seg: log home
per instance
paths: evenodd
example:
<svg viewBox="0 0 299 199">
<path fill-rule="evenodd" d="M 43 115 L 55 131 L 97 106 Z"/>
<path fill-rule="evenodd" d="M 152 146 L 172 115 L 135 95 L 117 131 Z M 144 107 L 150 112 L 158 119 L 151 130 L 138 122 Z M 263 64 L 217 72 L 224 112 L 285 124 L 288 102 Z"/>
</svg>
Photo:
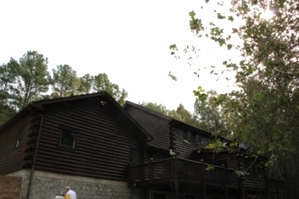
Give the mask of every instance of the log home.
<svg viewBox="0 0 299 199">
<path fill-rule="evenodd" d="M 64 193 L 64 188 L 68 185 L 77 192 L 78 199 L 111 198 L 127 199 L 131 197 L 139 198 L 138 191 L 133 192 L 127 185 L 128 173 L 128 165 L 133 157 L 142 153 L 144 143 L 150 141 L 151 137 L 136 121 L 132 119 L 116 101 L 106 93 L 100 93 L 34 102 L 30 104 L 0 128 L 0 175 L 23 177 L 20 199 L 28 199 L 53 198 Z M 139 159 L 137 163 L 141 163 Z"/>
<path fill-rule="evenodd" d="M 53 198 L 57 195 L 63 195 L 64 188 L 67 184 L 78 193 L 78 199 L 111 198 L 130 199 L 195 199 L 240 198 L 244 199 L 255 198 L 285 198 L 284 182 L 268 179 L 261 163 L 262 158 L 251 160 L 246 158 L 247 150 L 237 148 L 232 151 L 224 150 L 217 154 L 204 147 L 210 142 L 211 134 L 167 116 L 152 111 L 131 102 L 126 102 L 124 108 L 120 107 L 114 99 L 105 92 L 100 93 L 34 102 L 29 105 L 0 128 L 0 175 L 22 177 L 22 182 L 20 199 L 38 199 L 46 197 Z M 245 171 L 249 174 L 239 178 L 235 173 L 236 170 Z"/>
<path fill-rule="evenodd" d="M 130 165 L 129 170 L 129 187 L 139 187 L 146 190 L 147 198 L 154 199 L 166 199 L 170 198 L 181 199 L 197 199 L 201 198 L 208 199 L 231 199 L 272 198 L 286 198 L 285 187 L 284 181 L 269 179 L 266 174 L 265 169 L 263 165 L 264 157 L 258 156 L 254 158 L 248 152 L 241 144 L 239 147 L 229 147 L 223 146 L 223 149 L 217 153 L 210 149 L 205 148 L 213 138 L 211 134 L 167 116 L 152 111 L 131 102 L 126 102 L 124 108 L 154 139 L 146 144 L 145 157 L 145 164 Z M 224 145 L 230 141 L 220 137 Z"/>
</svg>

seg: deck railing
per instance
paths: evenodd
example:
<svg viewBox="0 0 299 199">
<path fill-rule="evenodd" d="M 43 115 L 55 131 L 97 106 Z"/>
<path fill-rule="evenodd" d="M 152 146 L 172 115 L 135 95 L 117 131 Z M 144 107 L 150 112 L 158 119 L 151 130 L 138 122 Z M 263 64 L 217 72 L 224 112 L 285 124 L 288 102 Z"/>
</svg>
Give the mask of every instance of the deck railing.
<svg viewBox="0 0 299 199">
<path fill-rule="evenodd" d="M 187 183 L 198 183 L 204 185 L 221 186 L 224 188 L 243 188 L 251 191 L 255 189 L 264 194 L 268 193 L 271 197 L 275 195 L 281 195 L 281 198 L 286 198 L 285 190 L 286 188 L 284 180 L 270 179 L 272 178 L 258 180 L 253 178 L 239 177 L 235 174 L 233 170 L 222 167 L 211 165 L 203 162 L 199 162 L 175 157 L 147 163 L 143 164 L 129 166 L 129 186 L 145 186 L 172 182 Z"/>
<path fill-rule="evenodd" d="M 163 160 L 157 161 L 153 161 L 145 164 L 133 165 L 129 166 L 129 182 L 134 183 L 142 181 L 144 182 L 146 181 L 150 182 L 156 180 L 156 181 L 169 179 L 170 180 L 176 179 L 180 181 L 189 182 L 199 182 L 204 181 L 212 184 L 214 183 L 218 183 L 235 184 L 237 187 L 238 181 L 238 176 L 234 172 L 234 171 L 226 168 L 207 164 L 208 163 L 194 161 L 180 158 L 169 158 Z"/>
<path fill-rule="evenodd" d="M 284 190 L 286 189 L 285 182 L 284 180 L 275 179 L 271 178 L 268 178 L 268 186 L 270 189 L 274 189 L 278 190 L 280 189 Z"/>
</svg>

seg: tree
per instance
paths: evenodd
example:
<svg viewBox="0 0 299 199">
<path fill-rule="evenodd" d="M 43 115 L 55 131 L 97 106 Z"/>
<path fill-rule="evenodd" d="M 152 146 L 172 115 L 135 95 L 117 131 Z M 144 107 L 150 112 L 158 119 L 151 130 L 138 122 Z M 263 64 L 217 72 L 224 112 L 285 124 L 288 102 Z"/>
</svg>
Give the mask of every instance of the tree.
<svg viewBox="0 0 299 199">
<path fill-rule="evenodd" d="M 54 69 L 52 69 L 53 76 L 52 81 L 52 87 L 53 91 L 52 95 L 54 98 L 57 97 L 65 97 L 70 96 L 75 94 L 77 90 L 77 80 L 78 82 L 76 71 L 72 69 L 72 67 L 68 65 L 58 65 L 56 70 Z"/>
<path fill-rule="evenodd" d="M 125 102 L 126 97 L 127 99 L 128 94 L 126 90 L 124 89 L 120 89 L 118 85 L 111 82 L 110 81 L 106 73 L 100 73 L 94 77 L 93 84 L 93 88 L 92 86 L 93 91 L 98 92 L 105 91 L 109 94 L 121 105 L 123 105 Z"/>
<path fill-rule="evenodd" d="M 78 89 L 79 93 L 84 94 L 90 93 L 90 91 L 91 91 L 94 78 L 95 77 L 89 74 L 85 74 L 85 75 L 79 78 L 80 85 Z"/>
<path fill-rule="evenodd" d="M 0 66 L 0 125 L 1 125 L 11 117 L 15 114 L 15 110 L 13 109 L 11 105 L 13 98 L 13 85 L 15 84 L 16 76 L 16 72 L 15 67 L 14 69 L 12 65 L 6 64 L 4 64 Z"/>
<path fill-rule="evenodd" d="M 176 108 L 178 109 L 168 110 L 165 105 L 149 102 L 143 102 L 139 104 L 149 109 L 162 114 L 165 115 L 169 116 L 175 119 L 185 123 L 191 125 L 198 127 L 199 127 L 199 123 L 197 121 L 196 117 L 187 110 L 184 108 L 183 104 L 178 104 L 180 105 Z"/>
<path fill-rule="evenodd" d="M 140 105 L 145 107 L 153 111 L 160 113 L 164 115 L 169 115 L 169 110 L 164 105 L 151 102 L 143 102 L 138 104 L 140 104 Z"/>
<path fill-rule="evenodd" d="M 17 69 L 16 83 L 15 88 L 16 92 L 15 99 L 16 99 L 15 104 L 17 109 L 21 109 L 27 105 L 32 101 L 38 99 L 41 95 L 46 93 L 48 91 L 50 83 L 50 76 L 47 70 L 48 59 L 41 54 L 35 51 L 29 51 L 23 55 L 19 60 L 19 62 L 13 59 L 10 60 L 9 64 L 14 65 Z"/>
<path fill-rule="evenodd" d="M 108 77 L 105 73 L 101 73 L 95 76 L 88 74 L 78 78 L 76 71 L 70 66 L 65 64 L 63 65 L 57 65 L 57 68 L 52 70 L 53 77 L 51 77 L 48 71 L 48 59 L 36 51 L 27 51 L 18 61 L 12 58 L 11 58 L 9 62 L 0 66 L 0 126 L 17 112 L 33 101 L 37 100 L 71 96 L 73 95 L 86 94 L 93 92 L 107 91 L 120 105 L 124 104 L 127 97 L 128 93 L 125 89 L 121 89 L 117 84 L 111 83 Z M 49 85 L 52 85 L 52 94 L 48 93 Z"/>
<path fill-rule="evenodd" d="M 200 128 L 209 132 L 216 136 L 218 135 L 227 136 L 224 125 L 223 121 L 224 121 L 221 117 L 220 113 L 221 111 L 219 105 L 221 99 L 219 97 L 216 91 L 211 91 L 205 92 L 205 91 L 202 87 L 198 87 L 198 90 L 192 92 L 197 96 L 194 106 L 194 113 L 199 123 L 199 128 Z"/>
<path fill-rule="evenodd" d="M 190 11 L 190 29 L 200 40 L 203 35 L 222 46 L 226 47 L 228 51 L 233 49 L 239 52 L 239 59 L 223 60 L 223 65 L 229 70 L 236 74 L 236 83 L 237 89 L 226 95 L 216 96 L 217 99 L 222 98 L 218 104 L 221 118 L 225 124 L 222 128 L 228 133 L 232 133 L 235 139 L 246 143 L 260 154 L 266 155 L 271 158 L 268 163 L 271 176 L 275 176 L 287 178 L 299 178 L 298 161 L 293 158 L 298 156 L 299 128 L 296 121 L 299 113 L 298 89 L 299 65 L 299 22 L 298 18 L 299 10 L 299 5 L 297 1 L 274 0 L 270 1 L 231 1 L 230 12 L 222 12 L 225 2 L 218 2 L 214 9 L 216 19 L 206 24 L 202 18 L 197 18 L 194 11 Z M 173 44 L 170 48 L 174 56 L 178 57 L 178 47 Z M 223 27 L 225 21 L 232 22 L 233 29 L 228 30 Z M 272 12 L 273 16 L 267 20 L 263 17 L 265 12 Z M 183 50 L 188 53 L 194 53 L 196 48 L 187 47 Z M 218 68 L 222 70 L 223 66 L 212 66 L 211 74 Z M 239 43 L 232 42 L 233 37 L 238 39 Z M 216 108 L 211 105 L 211 109 Z"/>
<path fill-rule="evenodd" d="M 173 118 L 183 122 L 190 125 L 197 127 L 199 126 L 199 124 L 197 120 L 194 115 L 189 112 L 189 111 L 184 108 L 183 104 L 179 104 L 179 107 L 178 105 L 177 109 L 169 111 L 169 116 L 171 116 Z"/>
<path fill-rule="evenodd" d="M 9 101 L 13 98 L 12 94 L 13 94 L 12 90 L 16 80 L 16 69 L 14 66 L 14 64 L 2 64 L 4 65 L 0 66 L 0 104 L 1 106 L 8 105 Z"/>
</svg>

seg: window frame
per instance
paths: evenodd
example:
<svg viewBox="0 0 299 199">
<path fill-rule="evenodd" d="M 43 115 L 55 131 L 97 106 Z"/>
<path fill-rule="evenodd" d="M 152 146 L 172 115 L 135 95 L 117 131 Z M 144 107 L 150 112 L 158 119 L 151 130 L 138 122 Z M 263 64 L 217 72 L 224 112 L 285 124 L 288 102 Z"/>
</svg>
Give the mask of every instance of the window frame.
<svg viewBox="0 0 299 199">
<path fill-rule="evenodd" d="M 60 147 L 73 150 L 75 149 L 77 138 L 78 131 L 67 128 L 61 128 L 60 131 L 59 144 L 58 142 L 59 146 Z M 73 135 L 69 136 L 63 135 L 67 133 L 70 134 L 75 134 L 72 136 Z M 68 142 L 68 141 L 72 143 L 71 145 L 64 142 Z"/>
<path fill-rule="evenodd" d="M 130 162 L 132 165 L 136 165 L 141 164 L 144 162 L 144 157 L 143 150 L 135 148 L 132 148 L 131 146 L 130 151 Z"/>
<path fill-rule="evenodd" d="M 16 140 L 15 148 L 20 148 L 22 144 L 23 137 L 24 131 L 24 127 L 22 127 L 22 128 L 18 130 Z"/>
<path fill-rule="evenodd" d="M 198 133 L 187 130 L 184 130 L 183 133 L 183 140 L 186 140 L 190 145 L 200 145 L 201 141 L 201 137 L 199 133 L 198 135 Z M 187 143 L 185 141 L 183 142 Z"/>
</svg>

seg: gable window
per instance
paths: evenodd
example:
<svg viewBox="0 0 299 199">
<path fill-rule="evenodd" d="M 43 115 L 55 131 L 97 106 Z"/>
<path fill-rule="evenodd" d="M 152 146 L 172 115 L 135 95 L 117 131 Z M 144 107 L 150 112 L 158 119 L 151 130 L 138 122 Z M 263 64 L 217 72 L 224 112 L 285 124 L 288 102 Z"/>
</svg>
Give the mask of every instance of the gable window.
<svg viewBox="0 0 299 199">
<path fill-rule="evenodd" d="M 183 138 L 186 141 L 190 144 L 195 145 L 201 144 L 199 143 L 201 142 L 200 135 L 193 132 L 188 131 L 184 131 Z"/>
<path fill-rule="evenodd" d="M 68 148 L 73 149 L 75 148 L 75 144 L 76 132 L 69 130 L 64 129 L 61 131 L 60 138 L 60 142 L 59 144 L 60 146 Z"/>
<path fill-rule="evenodd" d="M 17 148 L 21 146 L 22 142 L 24 128 L 23 128 L 19 130 L 17 134 L 16 145 L 15 147 Z"/>
</svg>

